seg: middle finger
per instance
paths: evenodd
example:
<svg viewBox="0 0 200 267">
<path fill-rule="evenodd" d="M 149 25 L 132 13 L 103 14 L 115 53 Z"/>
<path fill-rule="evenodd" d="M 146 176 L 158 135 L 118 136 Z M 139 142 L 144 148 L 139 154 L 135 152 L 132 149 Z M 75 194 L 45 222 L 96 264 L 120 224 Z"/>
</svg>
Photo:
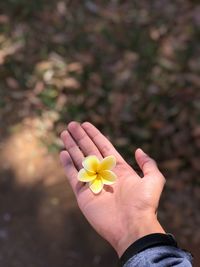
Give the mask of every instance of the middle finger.
<svg viewBox="0 0 200 267">
<path fill-rule="evenodd" d="M 95 155 L 100 159 L 102 159 L 102 156 L 100 152 L 89 136 L 87 134 L 80 124 L 76 122 L 71 122 L 68 126 L 68 130 L 85 156 L 94 155 Z"/>
</svg>

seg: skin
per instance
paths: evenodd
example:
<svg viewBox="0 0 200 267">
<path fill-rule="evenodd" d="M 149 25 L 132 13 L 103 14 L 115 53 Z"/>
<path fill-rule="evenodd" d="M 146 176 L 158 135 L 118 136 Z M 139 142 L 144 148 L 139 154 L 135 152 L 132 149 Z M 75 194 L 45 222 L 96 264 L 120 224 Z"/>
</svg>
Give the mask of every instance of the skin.
<svg viewBox="0 0 200 267">
<path fill-rule="evenodd" d="M 60 153 L 60 159 L 70 184 L 75 195 L 80 209 L 88 221 L 97 232 L 113 246 L 119 257 L 124 253 L 128 246 L 138 239 L 148 234 L 155 233 L 165 233 L 157 218 L 157 211 L 160 197 L 165 183 L 165 179 L 159 170 L 154 160 L 152 159 L 140 149 L 135 150 L 135 158 L 143 173 L 142 179 L 135 171 L 123 158 L 116 150 L 107 138 L 94 126 L 88 122 L 81 124 L 77 122 L 70 122 L 66 130 L 61 133 L 61 138 L 66 149 Z M 117 162 L 116 166 L 113 170 L 118 178 L 116 183 L 111 186 L 104 186 L 102 192 L 96 195 L 92 193 L 87 184 L 82 183 L 77 180 L 78 171 L 82 168 L 82 160 L 88 155 L 95 155 L 100 159 L 113 154 L 116 158 Z"/>
</svg>

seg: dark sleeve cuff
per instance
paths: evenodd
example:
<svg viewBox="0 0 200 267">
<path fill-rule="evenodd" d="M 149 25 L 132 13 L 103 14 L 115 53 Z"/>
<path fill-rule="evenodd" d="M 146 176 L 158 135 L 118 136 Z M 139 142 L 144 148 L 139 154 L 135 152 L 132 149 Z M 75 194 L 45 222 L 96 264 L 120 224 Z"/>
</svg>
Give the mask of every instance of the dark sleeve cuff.
<svg viewBox="0 0 200 267">
<path fill-rule="evenodd" d="M 153 233 L 155 234 L 150 234 L 143 237 L 137 240 L 132 244 L 128 247 L 121 257 L 120 260 L 120 264 L 121 262 L 122 266 L 132 257 L 138 253 L 145 250 L 145 249 L 158 246 L 170 246 L 177 247 L 177 243 L 172 234 L 167 234 L 157 233 Z"/>
</svg>

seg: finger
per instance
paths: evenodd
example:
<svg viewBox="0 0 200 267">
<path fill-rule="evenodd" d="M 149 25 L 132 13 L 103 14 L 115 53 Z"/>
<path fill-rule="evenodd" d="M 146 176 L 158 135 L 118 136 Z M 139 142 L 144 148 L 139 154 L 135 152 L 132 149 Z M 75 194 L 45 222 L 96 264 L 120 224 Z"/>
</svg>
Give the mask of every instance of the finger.
<svg viewBox="0 0 200 267">
<path fill-rule="evenodd" d="M 63 166 L 67 177 L 72 188 L 74 192 L 75 194 L 77 190 L 78 179 L 77 181 L 77 178 L 78 172 L 68 152 L 66 151 L 62 151 L 60 154 L 60 160 Z"/>
<path fill-rule="evenodd" d="M 70 155 L 73 162 L 77 169 L 78 170 L 80 170 L 82 167 L 82 162 L 84 158 L 84 156 L 83 154 L 70 134 L 70 133 L 66 130 L 61 133 L 61 138 L 64 144 L 66 149 Z"/>
<path fill-rule="evenodd" d="M 155 161 L 146 154 L 143 150 L 139 148 L 139 149 L 136 150 L 135 155 L 136 160 L 140 168 L 143 172 L 144 176 L 149 176 L 155 179 L 156 178 L 160 178 L 164 179 L 163 175 L 162 174 L 159 170 Z"/>
<path fill-rule="evenodd" d="M 88 135 L 78 122 L 71 122 L 68 126 L 68 130 L 77 144 L 81 149 L 81 150 L 85 156 L 94 155 L 96 155 L 99 159 L 103 159 L 102 158 L 101 154 L 96 146 Z"/>
<path fill-rule="evenodd" d="M 107 138 L 94 126 L 90 123 L 88 122 L 84 122 L 82 125 L 82 127 L 95 144 L 102 155 L 104 157 L 111 155 L 115 156 L 118 162 L 125 162 L 124 160 Z"/>
</svg>

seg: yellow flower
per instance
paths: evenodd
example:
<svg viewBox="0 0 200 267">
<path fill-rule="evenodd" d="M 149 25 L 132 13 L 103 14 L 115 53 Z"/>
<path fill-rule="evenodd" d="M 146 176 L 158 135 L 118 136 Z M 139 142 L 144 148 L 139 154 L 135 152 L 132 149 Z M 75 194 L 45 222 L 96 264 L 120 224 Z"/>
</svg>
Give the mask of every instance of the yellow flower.
<svg viewBox="0 0 200 267">
<path fill-rule="evenodd" d="M 110 156 L 106 157 L 101 161 L 95 156 L 92 155 L 87 157 L 83 160 L 82 164 L 84 168 L 81 169 L 78 174 L 78 180 L 82 182 L 89 182 L 89 186 L 92 192 L 96 194 L 100 193 L 103 188 L 104 185 L 111 185 L 115 182 L 117 178 L 116 174 L 112 171 L 110 170 L 114 168 L 116 164 L 116 160 L 114 156 Z"/>
</svg>

